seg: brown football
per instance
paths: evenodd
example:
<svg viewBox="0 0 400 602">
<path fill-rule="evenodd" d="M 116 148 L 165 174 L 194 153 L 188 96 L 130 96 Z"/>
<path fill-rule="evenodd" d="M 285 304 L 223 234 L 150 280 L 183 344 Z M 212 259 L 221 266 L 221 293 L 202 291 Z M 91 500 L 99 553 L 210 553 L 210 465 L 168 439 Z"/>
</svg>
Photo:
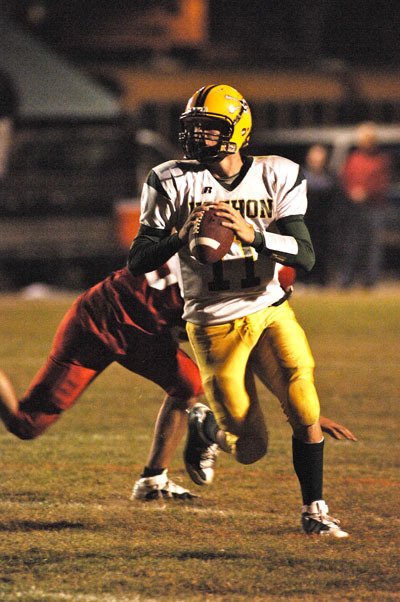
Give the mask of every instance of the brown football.
<svg viewBox="0 0 400 602">
<path fill-rule="evenodd" d="M 220 260 L 229 250 L 232 244 L 234 237 L 233 231 L 222 225 L 223 218 L 216 216 L 216 209 L 212 208 L 200 213 L 189 234 L 189 249 L 192 256 L 200 262 L 204 264 L 211 264 Z"/>
</svg>

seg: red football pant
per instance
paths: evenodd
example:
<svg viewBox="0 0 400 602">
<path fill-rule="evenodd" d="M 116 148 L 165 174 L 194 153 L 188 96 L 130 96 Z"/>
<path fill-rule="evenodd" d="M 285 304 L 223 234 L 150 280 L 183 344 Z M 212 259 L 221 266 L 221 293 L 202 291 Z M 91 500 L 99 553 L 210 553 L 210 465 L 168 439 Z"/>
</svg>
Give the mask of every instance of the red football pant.
<svg viewBox="0 0 400 602">
<path fill-rule="evenodd" d="M 145 333 L 136 328 L 124 328 L 123 336 L 124 344 L 119 353 L 108 347 L 86 326 L 82 326 L 73 306 L 65 316 L 56 333 L 50 355 L 45 363 L 35 376 L 21 401 L 18 415 L 8 426 L 9 430 L 21 439 L 31 439 L 38 436 L 59 418 L 62 412 L 71 407 L 93 380 L 108 366 L 115 361 L 134 373 L 140 375 L 158 385 L 170 396 L 185 400 L 203 393 L 199 372 L 195 363 L 184 351 L 179 348 L 169 332 L 156 336 Z"/>
</svg>

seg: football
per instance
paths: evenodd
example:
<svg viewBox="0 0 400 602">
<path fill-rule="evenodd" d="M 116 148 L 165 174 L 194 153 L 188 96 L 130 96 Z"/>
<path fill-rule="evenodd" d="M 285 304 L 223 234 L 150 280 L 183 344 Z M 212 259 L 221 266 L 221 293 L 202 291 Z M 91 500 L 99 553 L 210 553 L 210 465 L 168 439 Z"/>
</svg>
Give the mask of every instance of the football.
<svg viewBox="0 0 400 602">
<path fill-rule="evenodd" d="M 192 256 L 202 264 L 211 264 L 220 260 L 229 250 L 232 244 L 234 237 L 233 231 L 222 225 L 223 218 L 217 216 L 215 208 L 209 208 L 208 210 L 200 212 L 199 215 L 190 231 L 189 238 L 189 249 Z"/>
</svg>

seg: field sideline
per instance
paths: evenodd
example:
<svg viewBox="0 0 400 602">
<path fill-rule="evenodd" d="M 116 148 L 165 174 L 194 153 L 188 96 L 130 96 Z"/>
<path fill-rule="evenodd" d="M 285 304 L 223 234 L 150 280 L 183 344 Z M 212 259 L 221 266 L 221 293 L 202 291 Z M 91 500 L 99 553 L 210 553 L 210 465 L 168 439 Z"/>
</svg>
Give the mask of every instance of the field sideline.
<svg viewBox="0 0 400 602">
<path fill-rule="evenodd" d="M 195 502 L 143 503 L 129 501 L 131 489 L 144 464 L 162 391 L 114 364 L 102 374 L 77 403 L 51 430 L 34 442 L 18 441 L 0 427 L 0 601 L 147 602 L 376 601 L 400 600 L 399 553 L 399 458 L 400 378 L 399 361 L 400 287 L 393 286 L 371 293 L 356 291 L 346 294 L 300 290 L 291 303 L 308 334 L 317 363 L 316 378 L 324 414 L 345 423 L 360 439 L 357 443 L 326 440 L 325 499 L 351 535 L 348 540 L 327 540 L 303 536 L 299 523 L 299 493 L 291 462 L 290 432 L 276 400 L 265 392 L 261 393 L 270 433 L 269 457 L 246 468 L 221 454 L 215 484 L 206 490 L 192 485 L 182 466 L 182 445 L 169 472 L 174 480 L 201 495 Z M 18 392 L 22 393 L 48 352 L 54 330 L 74 296 L 29 300 L 8 294 L 0 297 L 0 366 L 12 377 Z"/>
</svg>

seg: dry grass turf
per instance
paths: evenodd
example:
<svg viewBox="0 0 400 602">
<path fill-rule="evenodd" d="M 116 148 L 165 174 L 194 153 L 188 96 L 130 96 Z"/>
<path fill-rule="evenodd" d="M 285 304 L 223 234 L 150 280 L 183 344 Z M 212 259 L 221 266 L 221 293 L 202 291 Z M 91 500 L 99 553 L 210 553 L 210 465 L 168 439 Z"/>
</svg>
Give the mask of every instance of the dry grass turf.
<svg viewBox="0 0 400 602">
<path fill-rule="evenodd" d="M 308 334 L 317 363 L 316 377 L 324 413 L 348 425 L 360 437 L 357 443 L 326 440 L 325 494 L 332 512 L 352 534 L 347 541 L 303 536 L 299 528 L 299 490 L 291 465 L 290 431 L 275 400 L 267 393 L 261 392 L 270 432 L 270 451 L 268 457 L 251 466 L 241 466 L 225 455 L 221 455 L 214 485 L 206 490 L 192 485 L 182 466 L 181 445 L 170 472 L 175 480 L 202 495 L 196 502 L 142 503 L 129 500 L 132 485 L 142 469 L 151 440 L 152 428 L 162 395 L 161 390 L 113 364 L 54 427 L 35 442 L 19 441 L 0 428 L 0 601 L 92 602 L 199 601 L 345 601 L 400 600 L 399 557 L 399 447 L 400 383 L 399 356 L 400 290 L 369 293 L 299 292 L 292 303 Z M 9 373 L 21 394 L 47 354 L 54 329 L 72 299 L 27 300 L 8 296 L 0 298 L 0 366 Z"/>
</svg>

